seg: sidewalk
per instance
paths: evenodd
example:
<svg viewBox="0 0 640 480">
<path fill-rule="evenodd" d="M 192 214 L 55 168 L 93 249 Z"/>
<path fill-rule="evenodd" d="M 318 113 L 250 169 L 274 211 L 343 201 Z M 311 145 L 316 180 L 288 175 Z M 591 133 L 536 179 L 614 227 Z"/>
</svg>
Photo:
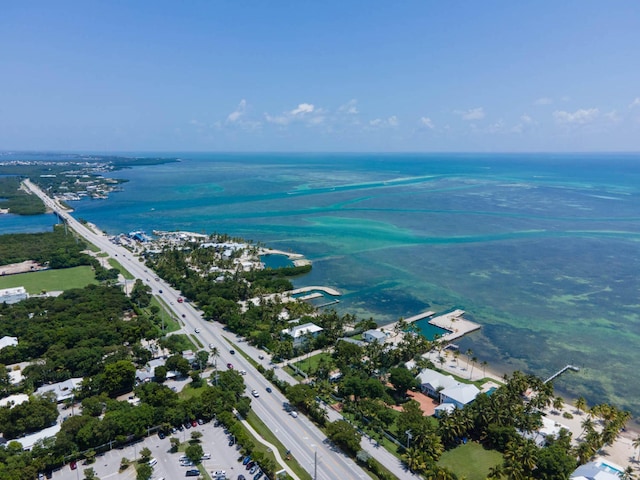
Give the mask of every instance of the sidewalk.
<svg viewBox="0 0 640 480">
<path fill-rule="evenodd" d="M 286 470 L 288 475 L 292 477 L 295 480 L 300 480 L 300 478 L 289 468 L 287 463 L 281 457 L 277 447 L 263 439 L 253 428 L 246 420 L 242 420 L 243 425 L 249 430 L 256 440 L 270 448 L 276 459 L 281 467 Z"/>
</svg>

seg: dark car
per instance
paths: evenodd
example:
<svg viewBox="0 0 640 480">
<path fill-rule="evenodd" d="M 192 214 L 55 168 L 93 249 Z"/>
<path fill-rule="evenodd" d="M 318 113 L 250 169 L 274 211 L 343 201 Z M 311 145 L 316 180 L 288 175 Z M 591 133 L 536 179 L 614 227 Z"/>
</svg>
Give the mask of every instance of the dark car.
<svg viewBox="0 0 640 480">
<path fill-rule="evenodd" d="M 191 423 L 192 426 L 195 427 L 199 424 L 198 423 L 196 420 L 192 420 Z"/>
<path fill-rule="evenodd" d="M 186 315 L 184 314 L 182 314 L 182 318 L 186 318 Z"/>
<path fill-rule="evenodd" d="M 250 470 L 255 464 L 255 462 L 254 461 L 250 461 L 250 462 L 246 464 L 246 470 Z"/>
<path fill-rule="evenodd" d="M 269 387 L 266 388 L 267 393 L 272 393 L 272 389 Z"/>
<path fill-rule="evenodd" d="M 230 350 L 230 354 L 235 354 L 235 350 Z"/>
<path fill-rule="evenodd" d="M 161 295 L 163 292 L 163 290 L 160 289 L 159 292 Z"/>
<path fill-rule="evenodd" d="M 186 471 L 186 476 L 198 476 L 200 475 L 200 471 L 197 469 L 191 469 Z"/>
<path fill-rule="evenodd" d="M 251 458 L 250 456 L 246 456 L 243 461 L 243 465 L 246 465 L 250 462 Z"/>
<path fill-rule="evenodd" d="M 158 437 L 161 439 L 164 439 L 166 435 L 165 434 L 165 433 L 161 431 L 158 433 Z"/>
<path fill-rule="evenodd" d="M 241 474 L 239 475 L 237 480 L 246 480 L 244 475 Z"/>
<path fill-rule="evenodd" d="M 186 429 L 190 429 L 191 428 L 191 424 L 188 422 L 187 421 L 184 425 L 184 426 Z"/>
</svg>

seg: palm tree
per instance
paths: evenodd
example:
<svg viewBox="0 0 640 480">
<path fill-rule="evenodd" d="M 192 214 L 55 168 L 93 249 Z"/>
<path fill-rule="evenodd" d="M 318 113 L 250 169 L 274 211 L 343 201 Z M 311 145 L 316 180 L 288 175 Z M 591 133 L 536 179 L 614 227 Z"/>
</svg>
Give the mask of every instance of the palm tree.
<svg viewBox="0 0 640 480">
<path fill-rule="evenodd" d="M 633 468 L 631 466 L 627 466 L 627 468 L 620 474 L 620 478 L 623 480 L 632 480 L 636 478 Z"/>
<path fill-rule="evenodd" d="M 586 409 L 587 403 L 586 405 L 586 400 L 582 396 L 577 398 L 574 404 L 576 408 L 580 414 Z"/>
<path fill-rule="evenodd" d="M 640 436 L 637 436 L 637 437 L 633 439 L 632 446 L 636 449 L 640 449 L 640 442 Z M 637 462 L 640 456 L 640 450 L 636 456 L 636 460 Z"/>
<path fill-rule="evenodd" d="M 481 364 L 483 371 L 483 377 L 486 377 L 486 368 L 488 364 L 489 363 L 485 360 L 484 359 L 481 363 Z"/>
<path fill-rule="evenodd" d="M 564 401 L 561 397 L 558 396 L 553 399 L 553 404 L 552 402 L 553 408 L 553 409 L 559 412 L 560 411 L 563 409 Z"/>
<path fill-rule="evenodd" d="M 593 421 L 590 417 L 586 417 L 581 423 L 582 431 L 578 437 L 579 438 L 583 436 L 585 432 L 590 432 L 594 431 L 595 425 Z"/>
<path fill-rule="evenodd" d="M 467 361 L 467 368 L 468 370 L 469 366 L 471 360 L 471 357 L 473 354 L 472 348 L 471 350 L 470 348 L 466 351 Z"/>
<path fill-rule="evenodd" d="M 469 378 L 472 379 L 473 371 L 477 362 L 477 357 L 473 356 L 471 360 L 472 364 L 472 368 L 470 372 Z"/>
<path fill-rule="evenodd" d="M 502 465 L 498 464 L 490 468 L 487 476 L 487 480 L 498 480 L 503 478 L 504 470 Z"/>
<path fill-rule="evenodd" d="M 218 359 L 220 355 L 219 350 L 217 347 L 212 347 L 210 353 L 210 357 L 212 358 L 214 371 L 213 372 L 213 377 L 217 386 L 217 359 Z"/>
</svg>

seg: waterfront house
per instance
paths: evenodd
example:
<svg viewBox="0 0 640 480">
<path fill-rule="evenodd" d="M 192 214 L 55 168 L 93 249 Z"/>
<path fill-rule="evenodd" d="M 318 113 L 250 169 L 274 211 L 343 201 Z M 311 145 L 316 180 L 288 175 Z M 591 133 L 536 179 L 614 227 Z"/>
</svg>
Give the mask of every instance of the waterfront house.
<svg viewBox="0 0 640 480">
<path fill-rule="evenodd" d="M 580 466 L 570 475 L 570 480 L 620 480 L 623 470 L 621 467 L 611 464 L 611 462 L 606 463 L 600 460 L 596 460 Z"/>
<path fill-rule="evenodd" d="M 281 336 L 290 336 L 293 340 L 293 344 L 294 348 L 299 347 L 306 343 L 308 338 L 314 338 L 318 336 L 321 331 L 324 329 L 312 323 L 305 323 L 307 324 L 298 325 L 281 331 Z"/>
<path fill-rule="evenodd" d="M 384 343 L 387 337 L 385 333 L 379 330 L 371 329 L 364 332 L 362 336 L 365 341 L 369 343 Z"/>
<path fill-rule="evenodd" d="M 474 400 L 480 391 L 475 385 L 462 383 L 457 381 L 450 375 L 445 375 L 432 369 L 424 368 L 417 377 L 422 392 L 444 404 L 452 404 L 457 408 L 461 408 Z"/>
</svg>

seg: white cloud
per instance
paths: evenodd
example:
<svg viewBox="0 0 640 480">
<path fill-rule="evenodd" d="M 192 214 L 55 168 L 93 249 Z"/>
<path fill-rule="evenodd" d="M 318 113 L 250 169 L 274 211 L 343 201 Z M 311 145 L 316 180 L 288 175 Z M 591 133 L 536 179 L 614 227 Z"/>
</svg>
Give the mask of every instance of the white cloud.
<svg viewBox="0 0 640 480">
<path fill-rule="evenodd" d="M 314 105 L 306 103 L 303 103 L 298 105 L 298 107 L 294 109 L 289 112 L 292 116 L 303 115 L 308 113 L 312 113 L 314 110 Z"/>
<path fill-rule="evenodd" d="M 434 129 L 435 127 L 433 121 L 428 117 L 421 117 L 420 120 L 421 125 L 429 129 Z"/>
<path fill-rule="evenodd" d="M 377 118 L 373 120 L 369 121 L 369 126 L 374 127 L 395 127 L 399 126 L 399 122 L 398 117 L 394 115 L 386 119 Z"/>
<path fill-rule="evenodd" d="M 553 112 L 553 116 L 557 123 L 567 125 L 571 124 L 576 125 L 584 125 L 593 122 L 599 115 L 599 108 L 590 108 L 588 109 L 579 109 L 574 112 L 560 111 L 557 110 Z"/>
<path fill-rule="evenodd" d="M 357 106 L 357 100 L 353 99 L 338 108 L 338 112 L 351 115 L 355 115 L 359 113 Z"/>
<path fill-rule="evenodd" d="M 463 119 L 468 121 L 475 120 L 480 120 L 485 118 L 485 113 L 483 107 L 476 108 L 470 109 L 466 111 L 461 111 L 457 110 L 453 113 L 460 115 Z"/>
<path fill-rule="evenodd" d="M 283 126 L 287 125 L 289 123 L 291 119 L 289 117 L 285 116 L 272 116 L 267 113 L 265 113 L 265 118 L 267 122 Z"/>
<path fill-rule="evenodd" d="M 533 122 L 533 120 L 529 115 L 525 114 L 523 114 L 520 118 L 521 122 L 527 124 L 529 124 Z"/>
<path fill-rule="evenodd" d="M 640 97 L 636 97 L 629 105 L 628 108 L 633 108 L 640 107 Z"/>
<path fill-rule="evenodd" d="M 236 123 L 245 114 L 247 103 L 245 99 L 242 99 L 239 104 L 236 110 L 228 115 L 227 120 L 228 123 Z"/>
<path fill-rule="evenodd" d="M 553 103 L 553 100 L 550 98 L 546 97 L 542 97 L 540 98 L 539 98 L 534 101 L 534 105 L 549 105 Z"/>
<path fill-rule="evenodd" d="M 609 112 L 604 114 L 604 117 L 612 123 L 618 123 L 623 120 L 622 119 L 616 110 L 613 110 Z"/>
<path fill-rule="evenodd" d="M 524 114 L 520 116 L 520 122 L 511 128 L 511 132 L 514 133 L 523 133 L 524 130 L 528 128 L 532 125 L 536 123 L 535 122 L 528 114 Z"/>
</svg>

